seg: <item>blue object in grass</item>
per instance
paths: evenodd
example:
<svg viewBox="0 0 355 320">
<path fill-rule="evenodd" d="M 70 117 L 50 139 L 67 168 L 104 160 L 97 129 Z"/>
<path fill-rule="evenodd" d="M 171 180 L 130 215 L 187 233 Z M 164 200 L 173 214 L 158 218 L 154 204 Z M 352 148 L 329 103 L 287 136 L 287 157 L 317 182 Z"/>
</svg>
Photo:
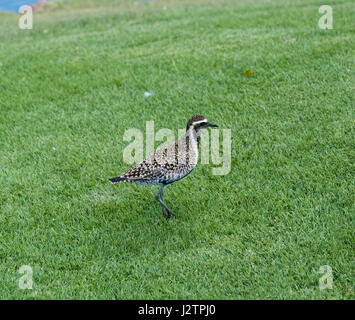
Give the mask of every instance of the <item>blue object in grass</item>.
<svg viewBox="0 0 355 320">
<path fill-rule="evenodd" d="M 0 10 L 3 11 L 9 11 L 19 13 L 19 8 L 24 5 L 31 5 L 39 1 L 37 0 L 0 0 Z"/>
</svg>

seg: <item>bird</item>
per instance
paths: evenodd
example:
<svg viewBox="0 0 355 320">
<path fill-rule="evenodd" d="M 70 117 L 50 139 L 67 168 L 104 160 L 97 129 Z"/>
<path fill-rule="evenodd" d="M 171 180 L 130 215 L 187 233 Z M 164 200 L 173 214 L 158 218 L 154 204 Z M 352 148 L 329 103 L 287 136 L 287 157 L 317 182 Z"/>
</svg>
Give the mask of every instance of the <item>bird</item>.
<svg viewBox="0 0 355 320">
<path fill-rule="evenodd" d="M 124 182 L 128 182 L 143 185 L 158 185 L 161 187 L 154 197 L 160 203 L 164 217 L 169 218 L 176 215 L 167 207 L 164 201 L 164 188 L 173 183 L 187 176 L 196 167 L 198 159 L 201 131 L 206 128 L 211 127 L 218 127 L 218 125 L 208 122 L 206 118 L 199 114 L 191 116 L 187 123 L 185 135 L 173 143 L 169 145 L 157 148 L 154 153 L 121 175 L 108 180 L 113 184 Z"/>
</svg>

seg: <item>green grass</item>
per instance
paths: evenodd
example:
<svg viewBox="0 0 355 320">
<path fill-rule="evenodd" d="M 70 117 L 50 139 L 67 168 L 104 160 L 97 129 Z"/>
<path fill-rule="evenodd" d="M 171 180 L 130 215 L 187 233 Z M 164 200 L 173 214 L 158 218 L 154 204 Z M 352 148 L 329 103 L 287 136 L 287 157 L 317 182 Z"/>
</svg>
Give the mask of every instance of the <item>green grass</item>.
<svg viewBox="0 0 355 320">
<path fill-rule="evenodd" d="M 312 0 L 168 1 L 141 2 L 73 0 L 69 2 L 56 2 L 44 11 L 34 14 L 34 30 L 19 30 L 18 15 L 0 12 L 0 299 L 7 299 L 309 299 L 354 299 L 354 98 L 354 33 L 355 7 L 350 0 L 333 1 L 334 30 L 318 29 L 319 7 L 325 2 Z M 156 130 L 184 128 L 189 117 L 200 112 L 211 121 L 232 131 L 232 169 L 227 176 L 215 176 L 210 172 L 214 164 L 200 165 L 187 178 L 166 189 L 165 201 L 178 216 L 168 221 L 163 219 L 160 206 L 153 197 L 158 188 L 126 184 L 112 185 L 107 180 L 131 167 L 123 162 L 122 153 L 128 143 L 122 140 L 125 130 L 132 128 L 145 129 L 145 121 L 154 120 Z M 18 286 L 20 265 L 30 265 L 33 269 L 33 290 L 20 290 Z M 319 290 L 319 267 L 327 264 L 333 268 L 333 290 Z M 149 99 L 142 96 L 145 90 L 154 93 Z M 244 76 L 247 69 L 254 70 L 251 77 Z"/>
</svg>

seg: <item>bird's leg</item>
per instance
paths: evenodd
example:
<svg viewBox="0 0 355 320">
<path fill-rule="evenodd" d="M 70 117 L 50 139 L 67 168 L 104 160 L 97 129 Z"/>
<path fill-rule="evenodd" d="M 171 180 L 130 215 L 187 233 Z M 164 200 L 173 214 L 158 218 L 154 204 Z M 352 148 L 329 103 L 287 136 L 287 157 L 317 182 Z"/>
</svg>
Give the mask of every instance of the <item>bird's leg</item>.
<svg viewBox="0 0 355 320">
<path fill-rule="evenodd" d="M 166 211 L 166 206 L 162 205 L 163 215 L 163 216 L 167 218 L 169 217 Z M 159 191 L 160 198 L 163 203 L 164 203 L 163 194 L 163 186 Z"/>
<path fill-rule="evenodd" d="M 155 196 L 156 200 L 160 203 L 162 207 L 163 215 L 164 217 L 168 218 L 168 216 L 166 212 L 165 205 L 164 206 L 163 201 L 159 198 L 161 195 L 161 193 L 162 187 L 156 194 Z"/>
<path fill-rule="evenodd" d="M 156 197 L 155 195 L 157 201 L 162 205 L 163 213 L 164 217 L 170 218 L 171 216 L 175 216 L 175 215 L 165 204 L 163 198 L 164 197 L 163 193 L 164 187 L 167 185 L 163 185 L 159 191 L 157 192 Z M 160 194 L 160 199 L 159 197 Z M 166 214 L 168 213 L 169 215 Z"/>
<path fill-rule="evenodd" d="M 174 216 L 176 215 L 165 205 L 163 197 L 164 197 L 163 191 L 164 193 L 164 189 L 166 186 L 165 184 L 161 189 L 160 193 L 161 195 L 161 199 L 164 204 L 165 208 L 169 215 L 169 217 Z"/>
</svg>

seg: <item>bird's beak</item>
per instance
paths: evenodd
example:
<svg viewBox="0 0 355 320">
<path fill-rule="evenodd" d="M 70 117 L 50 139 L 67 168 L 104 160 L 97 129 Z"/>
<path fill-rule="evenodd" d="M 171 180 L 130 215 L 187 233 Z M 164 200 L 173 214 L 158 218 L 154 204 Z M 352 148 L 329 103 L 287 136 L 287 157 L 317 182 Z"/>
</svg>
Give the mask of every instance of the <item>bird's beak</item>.
<svg viewBox="0 0 355 320">
<path fill-rule="evenodd" d="M 218 127 L 218 125 L 211 123 L 207 123 L 207 126 L 210 127 Z"/>
</svg>

